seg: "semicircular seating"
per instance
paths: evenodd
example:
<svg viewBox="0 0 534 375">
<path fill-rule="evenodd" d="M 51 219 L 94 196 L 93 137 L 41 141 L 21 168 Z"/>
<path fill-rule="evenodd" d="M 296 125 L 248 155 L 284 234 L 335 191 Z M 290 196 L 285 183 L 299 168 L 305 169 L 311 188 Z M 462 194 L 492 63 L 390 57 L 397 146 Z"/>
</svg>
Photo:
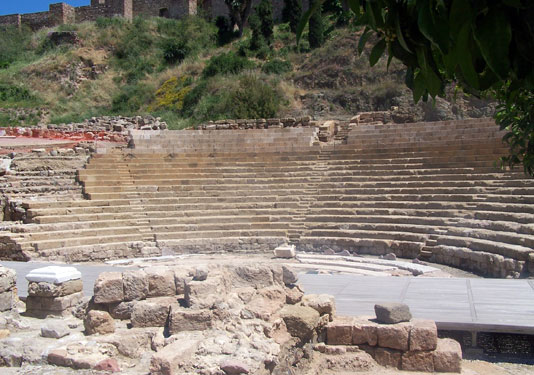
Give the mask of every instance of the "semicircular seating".
<svg viewBox="0 0 534 375">
<path fill-rule="evenodd" d="M 78 175 L 87 199 L 56 203 L 27 202 L 32 229 L 12 238 L 26 257 L 76 261 L 194 252 L 269 251 L 281 243 L 292 242 L 303 251 L 348 250 L 354 253 L 383 254 L 390 252 L 409 258 L 421 257 L 495 277 L 527 275 L 534 268 L 534 181 L 519 171 L 500 170 L 494 162 L 507 151 L 501 142 L 502 134 L 491 119 L 407 124 L 363 124 L 351 127 L 345 144 L 318 146 L 316 128 L 134 132 L 133 149 L 95 155 Z"/>
</svg>

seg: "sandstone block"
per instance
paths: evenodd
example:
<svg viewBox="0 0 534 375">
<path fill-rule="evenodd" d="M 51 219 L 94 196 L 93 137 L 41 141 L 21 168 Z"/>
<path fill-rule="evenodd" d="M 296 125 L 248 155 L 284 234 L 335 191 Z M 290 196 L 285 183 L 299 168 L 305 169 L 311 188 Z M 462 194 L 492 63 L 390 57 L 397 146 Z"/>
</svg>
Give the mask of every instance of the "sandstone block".
<svg viewBox="0 0 534 375">
<path fill-rule="evenodd" d="M 304 295 L 303 291 L 297 286 L 292 286 L 294 287 L 286 288 L 286 303 L 289 304 L 295 304 L 299 303 L 302 299 Z"/>
<path fill-rule="evenodd" d="M 82 292 L 83 288 L 83 283 L 81 279 L 77 279 L 75 280 L 70 280 L 60 284 L 57 284 L 45 282 L 29 282 L 28 287 L 28 295 L 32 296 L 49 297 L 59 297 L 68 295 L 80 292 Z"/>
<path fill-rule="evenodd" d="M 148 278 L 148 297 L 176 296 L 175 273 L 171 269 L 164 267 L 150 267 L 145 270 Z"/>
<path fill-rule="evenodd" d="M 408 351 L 409 347 L 409 334 L 412 326 L 408 323 L 397 323 L 399 324 L 383 325 L 377 325 L 378 346 L 385 348 L 395 349 L 403 351 Z"/>
<path fill-rule="evenodd" d="M 410 332 L 410 338 L 409 351 L 424 351 L 435 350 L 437 346 L 437 328 L 435 322 L 430 320 L 423 320 L 417 319 L 412 322 L 413 326 Z"/>
<path fill-rule="evenodd" d="M 250 371 L 249 366 L 244 363 L 240 361 L 233 359 L 229 359 L 220 364 L 220 368 L 226 373 L 224 374 L 231 375 L 248 374 Z"/>
<path fill-rule="evenodd" d="M 133 306 L 135 305 L 136 301 L 126 301 L 128 302 L 123 302 L 111 304 L 108 306 L 110 315 L 115 319 L 123 320 L 127 320 L 131 319 L 131 315 L 133 310 Z"/>
<path fill-rule="evenodd" d="M 176 291 L 176 295 L 180 295 L 185 293 L 185 285 L 187 281 L 191 279 L 186 271 L 187 270 L 175 269 L 174 272 L 175 287 Z"/>
<path fill-rule="evenodd" d="M 318 312 L 310 307 L 293 305 L 287 305 L 280 312 L 281 317 L 285 323 L 288 331 L 293 337 L 297 337 L 303 342 L 307 342 L 313 338 L 316 328 L 319 322 L 320 316 Z"/>
<path fill-rule="evenodd" d="M 236 286 L 252 286 L 258 289 L 261 288 L 273 285 L 274 282 L 272 270 L 268 267 L 257 265 L 259 266 L 246 265 L 248 266 L 240 266 L 235 268 L 234 272 L 237 277 L 235 281 Z"/>
<path fill-rule="evenodd" d="M 99 334 L 107 334 L 115 332 L 115 323 L 113 319 L 108 312 L 95 310 L 90 310 L 87 314 L 84 320 L 85 333 L 88 335 Z"/>
<path fill-rule="evenodd" d="M 79 292 L 61 297 L 46 297 L 28 296 L 26 300 L 26 308 L 27 312 L 34 310 L 46 311 L 55 312 L 59 312 L 64 311 L 75 306 L 79 302 L 83 299 L 83 293 Z"/>
<path fill-rule="evenodd" d="M 331 316 L 335 315 L 335 299 L 332 295 L 322 294 L 319 295 L 315 294 L 310 294 L 304 296 L 301 303 L 305 306 L 308 306 L 316 310 L 321 315 L 327 314 Z"/>
<path fill-rule="evenodd" d="M 365 345 L 376 346 L 378 342 L 377 328 L 377 324 L 369 320 L 356 320 L 354 323 L 352 333 L 353 333 L 352 342 L 355 345 Z"/>
<path fill-rule="evenodd" d="M 286 285 L 290 285 L 295 284 L 298 280 L 298 273 L 289 267 L 284 266 L 282 267 L 282 271 L 283 283 Z"/>
<path fill-rule="evenodd" d="M 204 281 L 199 281 L 187 280 L 185 285 L 184 298 L 188 307 L 203 308 L 209 308 L 214 304 L 224 299 L 224 282 L 221 277 L 211 277 Z"/>
<path fill-rule="evenodd" d="M 1 293 L 12 290 L 16 285 L 16 273 L 15 271 L 5 267 L 1 266 L 0 267 L 0 293 Z"/>
<path fill-rule="evenodd" d="M 99 362 L 92 368 L 95 370 L 100 371 L 104 371 L 108 373 L 116 373 L 121 371 L 119 366 L 117 360 L 113 358 L 109 358 Z"/>
<path fill-rule="evenodd" d="M 460 344 L 456 341 L 451 339 L 439 339 L 438 341 L 436 350 L 433 353 L 434 367 L 434 371 L 439 372 L 453 372 L 460 373 L 461 369 L 462 353 Z"/>
<path fill-rule="evenodd" d="M 122 273 L 118 272 L 105 272 L 100 274 L 95 282 L 94 289 L 94 303 L 101 303 L 105 304 L 117 302 L 122 302 L 124 299 L 124 294 Z"/>
<path fill-rule="evenodd" d="M 281 245 L 274 250 L 274 256 L 278 258 L 287 258 L 287 259 L 291 258 L 295 258 L 296 254 L 295 247 L 294 245 Z"/>
<path fill-rule="evenodd" d="M 199 310 L 191 309 L 184 309 L 177 305 L 172 305 L 169 320 L 169 332 L 171 336 L 179 332 L 186 331 L 203 331 L 211 328 L 213 324 L 213 314 L 210 310 L 204 309 Z"/>
<path fill-rule="evenodd" d="M 181 364 L 195 352 L 199 343 L 198 339 L 184 337 L 168 345 L 153 355 L 150 364 L 150 375 L 174 375 L 183 374 L 181 368 Z"/>
<path fill-rule="evenodd" d="M 429 351 L 411 351 L 403 353 L 402 358 L 402 370 L 411 371 L 434 372 L 433 353 Z"/>
<path fill-rule="evenodd" d="M 378 322 L 383 323 L 390 324 L 394 324 L 402 322 L 406 322 L 410 321 L 412 317 L 409 308 L 406 304 L 398 303 L 384 303 L 380 304 L 375 304 L 375 311 L 377 318 Z"/>
<path fill-rule="evenodd" d="M 149 287 L 148 276 L 144 271 L 140 270 L 134 271 L 127 271 L 122 274 L 123 283 L 124 301 L 141 300 L 145 299 L 148 295 L 149 291 Z"/>
<path fill-rule="evenodd" d="M 339 317 L 327 325 L 327 345 L 351 345 L 353 340 L 353 335 L 352 331 L 353 325 L 353 319 L 349 318 L 343 318 Z"/>
<path fill-rule="evenodd" d="M 401 366 L 402 353 L 398 351 L 384 348 L 376 348 L 374 355 L 374 358 L 379 365 L 386 367 L 391 367 L 399 369 Z"/>
<path fill-rule="evenodd" d="M 133 327 L 164 327 L 167 321 L 169 314 L 171 304 L 178 302 L 173 297 L 164 297 L 162 298 L 156 298 L 137 302 L 134 306 L 131 315 L 131 322 Z"/>
</svg>

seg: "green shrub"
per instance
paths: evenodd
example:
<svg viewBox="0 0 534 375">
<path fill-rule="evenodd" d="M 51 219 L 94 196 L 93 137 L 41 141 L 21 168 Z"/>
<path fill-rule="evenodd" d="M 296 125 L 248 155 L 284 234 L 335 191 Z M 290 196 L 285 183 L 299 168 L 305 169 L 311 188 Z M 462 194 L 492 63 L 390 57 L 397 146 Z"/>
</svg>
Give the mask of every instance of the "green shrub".
<svg viewBox="0 0 534 375">
<path fill-rule="evenodd" d="M 261 21 L 256 13 L 249 17 L 249 25 L 252 31 L 251 39 L 250 40 L 249 49 L 253 51 L 257 51 L 266 45 L 266 42 L 261 31 Z"/>
<path fill-rule="evenodd" d="M 206 80 L 201 80 L 185 95 L 182 108 L 182 114 L 186 117 L 192 117 L 196 106 L 200 101 L 207 91 L 208 83 Z"/>
<path fill-rule="evenodd" d="M 236 36 L 231 27 L 230 21 L 227 17 L 223 16 L 217 16 L 215 24 L 218 29 L 217 36 L 218 44 L 221 46 L 227 44 L 233 40 Z"/>
<path fill-rule="evenodd" d="M 189 53 L 189 48 L 184 40 L 170 39 L 164 39 L 162 42 L 162 47 L 164 60 L 169 64 L 174 64 L 182 62 Z"/>
<path fill-rule="evenodd" d="M 112 27 L 119 27 L 123 25 L 128 22 L 125 18 L 121 17 L 98 17 L 95 23 L 96 27 L 102 29 Z"/>
<path fill-rule="evenodd" d="M 16 102 L 29 101 L 34 99 L 33 95 L 25 88 L 7 84 L 0 84 L 0 102 Z"/>
<path fill-rule="evenodd" d="M 289 22 L 290 30 L 295 34 L 300 20 L 302 16 L 302 5 L 301 0 L 285 0 L 284 2 L 285 4 L 282 15 L 283 22 Z"/>
<path fill-rule="evenodd" d="M 272 5 L 271 1 L 267 0 L 262 0 L 258 6 L 256 11 L 258 16 L 260 20 L 261 25 L 260 27 L 261 33 L 265 41 L 270 45 L 273 40 L 273 32 L 274 26 Z"/>
<path fill-rule="evenodd" d="M 277 59 L 276 58 L 266 62 L 262 67 L 262 71 L 265 73 L 270 74 L 276 74 L 278 75 L 289 72 L 292 70 L 292 66 L 290 62 L 285 60 Z"/>
<path fill-rule="evenodd" d="M 308 36 L 309 44 L 312 49 L 320 47 L 324 42 L 324 27 L 321 6 L 317 11 L 313 13 L 309 21 L 309 32 Z M 310 3 L 310 7 L 313 6 L 314 2 L 320 0 L 314 0 Z"/>
<path fill-rule="evenodd" d="M 246 75 L 240 78 L 238 87 L 229 94 L 228 99 L 232 106 L 232 118 L 264 118 L 275 117 L 281 106 L 283 97 L 281 92 L 275 87 L 253 75 Z"/>
<path fill-rule="evenodd" d="M 188 76 L 184 76 L 182 77 L 173 77 L 163 83 L 161 87 L 155 92 L 155 100 L 148 108 L 149 111 L 173 111 L 180 112 L 183 108 L 185 98 L 191 90 L 192 79 Z"/>
<path fill-rule="evenodd" d="M 246 69 L 254 67 L 254 63 L 245 57 L 239 56 L 232 52 L 215 56 L 214 56 L 209 60 L 207 65 L 204 69 L 202 73 L 203 77 L 212 77 L 216 75 L 223 74 L 236 74 Z"/>
<path fill-rule="evenodd" d="M 134 113 L 139 110 L 145 105 L 153 101 L 154 97 L 153 88 L 146 84 L 137 83 L 137 84 L 126 85 L 122 87 L 119 93 L 112 98 L 112 103 L 111 112 L 119 114 L 129 114 Z"/>
</svg>

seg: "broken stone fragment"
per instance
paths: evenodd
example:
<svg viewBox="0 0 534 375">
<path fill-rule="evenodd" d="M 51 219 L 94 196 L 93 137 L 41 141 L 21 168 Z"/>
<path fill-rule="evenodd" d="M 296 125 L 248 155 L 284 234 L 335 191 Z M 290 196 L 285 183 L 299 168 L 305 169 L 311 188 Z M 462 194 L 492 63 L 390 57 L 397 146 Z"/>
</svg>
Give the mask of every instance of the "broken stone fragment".
<svg viewBox="0 0 534 375">
<path fill-rule="evenodd" d="M 229 359 L 221 363 L 220 368 L 226 373 L 224 374 L 230 375 L 249 374 L 250 370 L 248 366 L 244 363 L 235 359 Z"/>
<path fill-rule="evenodd" d="M 101 361 L 94 366 L 93 369 L 99 371 L 103 371 L 107 372 L 116 373 L 121 371 L 116 359 L 112 358 L 110 358 L 102 361 Z"/>
<path fill-rule="evenodd" d="M 41 337 L 60 339 L 59 338 L 66 336 L 70 334 L 70 330 L 68 326 L 62 322 L 58 321 L 50 321 L 46 323 L 41 327 Z"/>
<path fill-rule="evenodd" d="M 160 298 L 154 298 L 147 300 L 137 302 L 134 306 L 131 315 L 131 322 L 133 327 L 161 327 L 165 326 L 168 318 L 171 305 L 177 303 L 177 299 L 170 297 L 162 297 Z"/>
<path fill-rule="evenodd" d="M 408 305 L 401 303 L 382 303 L 374 305 L 375 311 L 378 323 L 393 324 L 403 322 L 407 322 L 411 320 L 412 316 L 409 309 Z"/>
<path fill-rule="evenodd" d="M 289 304 L 295 304 L 300 303 L 304 295 L 304 293 L 297 285 L 293 285 L 293 286 L 286 288 L 286 303 Z"/>
<path fill-rule="evenodd" d="M 115 332 L 115 323 L 113 319 L 108 312 L 95 310 L 90 310 L 87 314 L 84 320 L 85 333 L 88 335 L 99 334 L 107 334 Z"/>
<path fill-rule="evenodd" d="M 307 306 L 312 308 L 316 310 L 321 315 L 329 314 L 331 320 L 335 312 L 335 299 L 332 295 L 322 294 L 319 295 L 315 294 L 304 295 L 301 303 L 303 306 Z"/>
<path fill-rule="evenodd" d="M 297 272 L 296 272 L 290 268 L 284 266 L 282 267 L 283 277 L 283 281 L 285 285 L 291 285 L 295 284 L 298 280 L 298 276 Z"/>
<path fill-rule="evenodd" d="M 183 374 L 181 368 L 186 360 L 190 359 L 191 355 L 193 355 L 199 345 L 200 339 L 189 333 L 186 335 L 177 337 L 176 341 L 166 346 L 152 356 L 150 363 L 150 375 L 174 375 Z"/>
<path fill-rule="evenodd" d="M 307 342 L 311 340 L 315 333 L 315 329 L 319 322 L 320 316 L 318 312 L 310 307 L 293 305 L 287 305 L 280 312 L 280 316 L 284 321 L 288 331 L 293 337 L 297 337 L 303 342 Z"/>
</svg>

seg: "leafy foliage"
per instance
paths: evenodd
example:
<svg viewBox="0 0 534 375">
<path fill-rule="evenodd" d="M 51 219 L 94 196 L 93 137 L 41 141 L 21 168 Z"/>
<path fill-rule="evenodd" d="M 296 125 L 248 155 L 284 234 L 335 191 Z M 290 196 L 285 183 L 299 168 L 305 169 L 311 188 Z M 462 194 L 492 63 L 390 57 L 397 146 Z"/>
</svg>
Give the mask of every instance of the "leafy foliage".
<svg viewBox="0 0 534 375">
<path fill-rule="evenodd" d="M 179 77 L 173 77 L 163 83 L 163 85 L 155 92 L 155 100 L 148 108 L 149 111 L 160 111 L 162 110 L 180 112 L 183 108 L 185 98 L 191 90 L 192 79 L 188 76 Z"/>
<path fill-rule="evenodd" d="M 260 20 L 261 25 L 260 27 L 261 33 L 264 39 L 269 45 L 272 43 L 274 31 L 273 33 L 274 26 L 273 17 L 273 11 L 271 1 L 267 0 L 262 0 L 258 6 L 256 11 L 258 16 Z"/>
<path fill-rule="evenodd" d="M 387 52 L 389 59 L 395 58 L 407 65 L 406 84 L 412 90 L 415 102 L 444 95 L 446 83 L 455 81 L 467 92 L 479 96 L 484 93 L 497 91 L 501 106 L 496 119 L 500 126 L 511 133 L 505 139 L 510 143 L 511 156 L 504 159 L 510 166 L 522 162 L 526 171 L 533 172 L 534 160 L 530 155 L 534 150 L 530 145 L 533 131 L 532 117 L 526 116 L 530 109 L 528 103 L 534 90 L 534 2 L 527 0 L 472 1 L 456 0 L 445 1 L 407 0 L 347 0 L 357 19 L 357 23 L 365 28 L 360 40 L 359 50 L 361 54 L 372 34 L 378 38 L 369 56 L 372 66 Z M 298 29 L 299 38 L 306 22 L 319 7 L 316 3 L 305 16 Z"/>
<path fill-rule="evenodd" d="M 6 27 L 2 29 L 2 36 L 0 39 L 0 69 L 4 69 L 8 67 L 13 63 L 23 58 L 26 51 L 29 47 L 29 43 L 31 39 L 31 31 L 25 28 Z"/>
<path fill-rule="evenodd" d="M 259 51 L 262 47 L 266 46 L 266 42 L 261 31 L 261 21 L 257 14 L 253 14 L 249 19 L 249 23 L 252 33 L 249 45 L 249 49 L 252 51 Z"/>
<path fill-rule="evenodd" d="M 27 101 L 35 99 L 34 98 L 29 91 L 25 88 L 7 84 L 0 84 L 0 102 L 20 102 Z"/>
<path fill-rule="evenodd" d="M 232 21 L 231 30 L 236 23 L 239 29 L 238 33 L 238 37 L 241 37 L 243 35 L 244 27 L 247 22 L 252 10 L 252 0 L 225 0 L 225 4 L 226 4 L 229 11 L 230 17 Z"/>
<path fill-rule="evenodd" d="M 324 42 L 324 28 L 322 14 L 320 5 L 316 9 L 316 10 L 311 16 L 309 20 L 309 32 L 308 37 L 309 43 L 311 48 L 317 48 L 321 46 Z M 322 0 L 314 0 L 314 4 L 320 4 Z"/>
<path fill-rule="evenodd" d="M 302 4 L 301 0 L 285 0 L 284 2 L 285 4 L 283 9 L 282 18 L 283 22 L 289 22 L 290 30 L 294 33 L 296 33 L 299 21 L 302 16 Z"/>
<path fill-rule="evenodd" d="M 232 29 L 230 22 L 228 18 L 224 16 L 217 16 L 215 24 L 218 30 L 217 35 L 217 40 L 219 45 L 222 46 L 231 42 L 235 35 Z"/>
<path fill-rule="evenodd" d="M 265 73 L 270 74 L 281 74 L 289 72 L 292 70 L 292 64 L 288 61 L 283 60 L 275 58 L 266 62 L 262 67 L 262 71 Z"/>
<path fill-rule="evenodd" d="M 245 57 L 239 56 L 232 52 L 227 52 L 229 53 L 214 56 L 210 59 L 207 65 L 204 69 L 202 73 L 203 77 L 212 77 L 218 75 L 232 74 L 236 74 L 248 68 L 252 68 L 254 66 L 253 62 L 249 60 Z"/>
</svg>

